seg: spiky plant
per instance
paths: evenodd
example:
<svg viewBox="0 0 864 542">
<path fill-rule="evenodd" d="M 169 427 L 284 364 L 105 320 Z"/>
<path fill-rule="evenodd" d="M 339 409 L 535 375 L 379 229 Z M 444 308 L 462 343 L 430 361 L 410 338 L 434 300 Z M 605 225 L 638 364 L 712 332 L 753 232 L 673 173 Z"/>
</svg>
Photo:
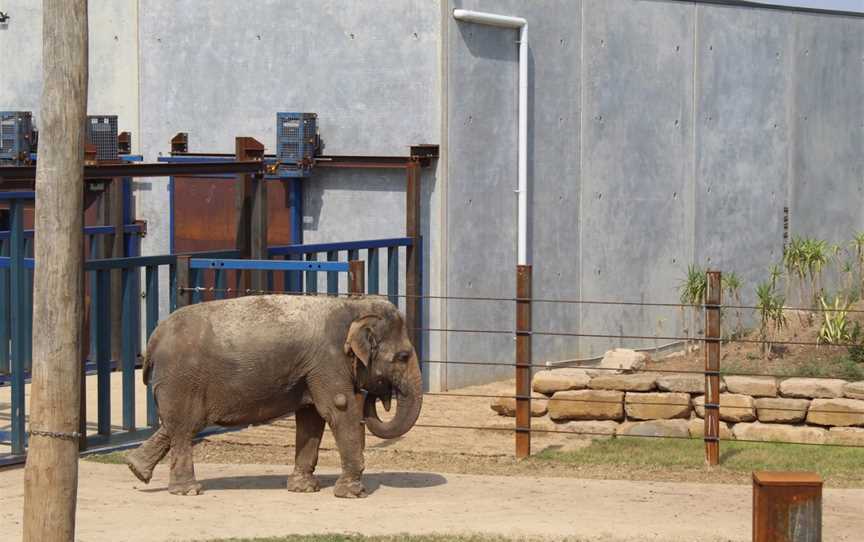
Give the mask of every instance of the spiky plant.
<svg viewBox="0 0 864 542">
<path fill-rule="evenodd" d="M 776 292 L 775 286 L 770 280 L 757 285 L 755 292 L 757 300 L 757 307 L 760 318 L 760 339 L 762 343 L 762 351 L 763 357 L 767 357 L 771 350 L 773 334 L 782 330 L 788 324 L 783 309 L 785 299 Z"/>
<path fill-rule="evenodd" d="M 820 328 L 817 341 L 818 343 L 837 344 L 849 343 L 852 339 L 852 325 L 848 317 L 850 303 L 840 295 L 836 295 L 829 303 L 824 296 L 820 296 L 819 301 L 823 310 L 822 314 L 823 318 Z"/>
<path fill-rule="evenodd" d="M 688 265 L 686 277 L 679 283 L 679 297 L 682 305 L 694 305 L 691 308 L 691 319 L 694 324 L 698 321 L 699 309 L 698 305 L 703 305 L 706 299 L 707 287 L 707 273 L 697 265 Z M 685 330 L 685 334 L 689 334 L 689 327 Z"/>
</svg>

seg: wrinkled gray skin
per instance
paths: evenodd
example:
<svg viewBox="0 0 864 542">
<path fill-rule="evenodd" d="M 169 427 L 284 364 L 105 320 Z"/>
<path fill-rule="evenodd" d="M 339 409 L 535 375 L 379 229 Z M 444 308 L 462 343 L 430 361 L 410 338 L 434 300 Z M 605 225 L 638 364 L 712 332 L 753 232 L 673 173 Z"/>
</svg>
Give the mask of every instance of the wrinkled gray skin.
<svg viewBox="0 0 864 542">
<path fill-rule="evenodd" d="M 191 446 L 194 435 L 209 425 L 236 426 L 261 423 L 295 412 L 297 426 L 295 468 L 286 485 L 290 491 L 313 492 L 320 488 L 313 474 L 325 422 L 331 427 L 340 453 L 342 472 L 333 491 L 337 497 L 363 497 L 366 493 L 362 484 L 364 425 L 380 438 L 395 438 L 407 432 L 417 420 L 422 405 L 422 386 L 418 360 L 401 315 L 393 304 L 379 298 L 344 299 L 328 297 L 256 296 L 191 305 L 175 312 L 158 326 L 148 343 L 144 369 L 144 382 L 152 382 L 161 425 L 158 431 L 127 457 L 128 466 L 141 481 L 149 482 L 155 465 L 171 450 L 169 491 L 181 495 L 198 495 L 202 486 L 195 480 Z M 397 396 L 396 413 L 386 422 L 379 420 L 375 406 L 378 398 L 389 411 L 391 396 Z M 357 390 L 367 391 L 365 409 L 354 399 Z"/>
</svg>

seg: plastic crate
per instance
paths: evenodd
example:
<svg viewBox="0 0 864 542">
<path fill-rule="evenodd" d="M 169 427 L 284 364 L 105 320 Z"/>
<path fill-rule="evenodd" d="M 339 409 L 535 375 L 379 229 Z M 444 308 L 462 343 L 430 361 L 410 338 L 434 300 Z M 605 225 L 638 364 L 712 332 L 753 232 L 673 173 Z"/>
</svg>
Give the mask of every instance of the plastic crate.
<svg viewBox="0 0 864 542">
<path fill-rule="evenodd" d="M 317 113 L 279 112 L 277 116 L 277 158 L 280 164 L 299 167 L 310 167 L 313 159 L 317 153 L 320 145 L 317 124 Z"/>
<path fill-rule="evenodd" d="M 87 139 L 88 143 L 95 145 L 97 149 L 96 160 L 118 160 L 118 124 L 116 115 L 89 115 L 87 118 L 86 129 Z"/>
<path fill-rule="evenodd" d="M 33 152 L 34 140 L 34 133 L 32 123 L 32 113 L 21 111 L 0 111 L 0 161 L 18 164 L 29 161 L 29 154 Z"/>
</svg>

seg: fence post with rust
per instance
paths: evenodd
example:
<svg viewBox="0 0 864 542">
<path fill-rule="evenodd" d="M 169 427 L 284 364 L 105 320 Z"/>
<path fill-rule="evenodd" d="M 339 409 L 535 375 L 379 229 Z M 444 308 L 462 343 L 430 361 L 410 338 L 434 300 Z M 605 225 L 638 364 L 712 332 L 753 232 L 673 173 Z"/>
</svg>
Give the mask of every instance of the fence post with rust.
<svg viewBox="0 0 864 542">
<path fill-rule="evenodd" d="M 705 400 L 704 435 L 706 463 L 710 466 L 715 466 L 719 464 L 720 410 L 720 349 L 721 327 L 721 273 L 717 271 L 707 271 L 707 288 L 705 302 Z"/>
<path fill-rule="evenodd" d="M 515 431 L 516 447 L 516 458 L 520 459 L 528 457 L 531 452 L 531 377 L 532 351 L 531 328 L 532 267 L 528 265 L 517 265 L 516 340 L 516 425 Z"/>
<path fill-rule="evenodd" d="M 177 289 L 176 296 L 176 302 L 177 310 L 192 303 L 192 285 L 190 280 L 191 276 L 190 263 L 190 256 L 177 256 L 176 261 L 176 285 Z"/>
</svg>

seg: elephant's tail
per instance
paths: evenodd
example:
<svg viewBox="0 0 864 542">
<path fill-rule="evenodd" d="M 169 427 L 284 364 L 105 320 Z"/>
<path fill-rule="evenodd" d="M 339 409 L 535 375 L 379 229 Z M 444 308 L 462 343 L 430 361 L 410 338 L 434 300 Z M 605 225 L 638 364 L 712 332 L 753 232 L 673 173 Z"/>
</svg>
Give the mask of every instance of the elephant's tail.
<svg viewBox="0 0 864 542">
<path fill-rule="evenodd" d="M 149 354 L 149 348 L 143 355 L 142 365 L 143 381 L 145 385 L 149 384 L 152 371 L 152 363 Z"/>
</svg>

